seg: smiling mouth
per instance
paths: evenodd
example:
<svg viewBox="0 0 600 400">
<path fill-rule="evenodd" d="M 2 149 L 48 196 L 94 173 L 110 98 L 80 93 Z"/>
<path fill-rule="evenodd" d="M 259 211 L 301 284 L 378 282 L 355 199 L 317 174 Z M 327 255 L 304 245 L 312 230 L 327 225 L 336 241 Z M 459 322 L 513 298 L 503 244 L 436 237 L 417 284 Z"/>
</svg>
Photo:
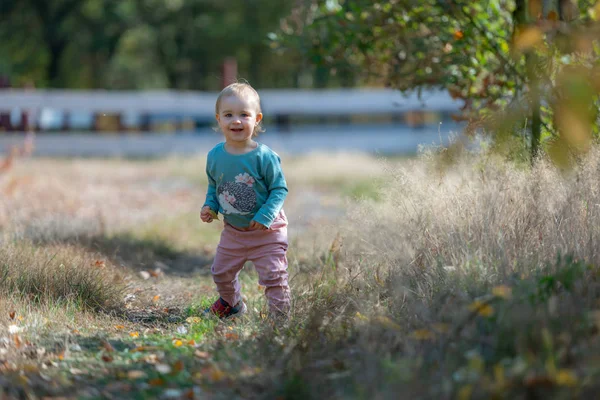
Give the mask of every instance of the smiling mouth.
<svg viewBox="0 0 600 400">
<path fill-rule="evenodd" d="M 241 132 L 244 130 L 240 128 L 234 128 L 229 130 L 232 130 L 230 131 L 237 132 Z"/>
</svg>

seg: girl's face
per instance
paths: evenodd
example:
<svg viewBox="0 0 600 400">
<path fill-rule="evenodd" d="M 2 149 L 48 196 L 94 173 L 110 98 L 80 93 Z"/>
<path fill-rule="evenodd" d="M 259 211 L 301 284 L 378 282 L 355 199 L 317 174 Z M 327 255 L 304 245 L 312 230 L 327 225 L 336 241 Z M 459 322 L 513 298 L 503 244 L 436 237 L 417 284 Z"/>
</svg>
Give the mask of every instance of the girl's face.
<svg viewBox="0 0 600 400">
<path fill-rule="evenodd" d="M 258 112 L 254 101 L 250 100 L 234 95 L 229 95 L 221 99 L 219 107 L 219 111 L 216 116 L 219 126 L 225 136 L 227 143 L 236 144 L 246 143 L 251 140 L 253 134 L 256 127 L 262 119 L 262 114 Z"/>
</svg>

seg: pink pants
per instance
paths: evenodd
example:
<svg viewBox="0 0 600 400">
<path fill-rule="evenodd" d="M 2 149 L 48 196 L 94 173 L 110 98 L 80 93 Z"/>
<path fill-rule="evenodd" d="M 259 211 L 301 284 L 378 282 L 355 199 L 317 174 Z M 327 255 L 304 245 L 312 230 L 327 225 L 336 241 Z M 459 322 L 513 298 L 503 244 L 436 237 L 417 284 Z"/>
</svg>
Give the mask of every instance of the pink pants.
<svg viewBox="0 0 600 400">
<path fill-rule="evenodd" d="M 250 231 L 238 229 L 226 222 L 224 226 L 211 270 L 215 284 L 220 295 L 226 302 L 233 306 L 241 300 L 241 286 L 238 279 L 239 274 L 246 261 L 252 261 L 259 276 L 259 284 L 265 287 L 265 292 L 271 312 L 288 312 L 290 303 L 290 292 L 288 284 L 287 261 L 286 252 L 288 247 L 287 232 L 287 218 L 282 210 L 273 222 L 270 229 Z"/>
</svg>

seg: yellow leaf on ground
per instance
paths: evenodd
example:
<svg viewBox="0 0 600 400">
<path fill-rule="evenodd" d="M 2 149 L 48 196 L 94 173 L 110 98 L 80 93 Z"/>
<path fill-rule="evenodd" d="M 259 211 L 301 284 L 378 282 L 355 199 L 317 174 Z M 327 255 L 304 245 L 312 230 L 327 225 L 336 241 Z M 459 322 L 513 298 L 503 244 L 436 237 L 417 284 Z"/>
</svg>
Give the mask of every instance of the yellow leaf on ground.
<svg viewBox="0 0 600 400">
<path fill-rule="evenodd" d="M 560 369 L 556 374 L 555 379 L 556 383 L 561 386 L 567 386 L 571 387 L 577 385 L 578 381 L 577 375 L 572 371 L 567 369 Z"/>
<path fill-rule="evenodd" d="M 192 324 L 196 323 L 200 323 L 202 320 L 201 318 L 197 317 L 188 317 L 186 320 L 186 322 Z"/>
<path fill-rule="evenodd" d="M 477 300 L 472 303 L 469 307 L 470 310 L 477 313 L 479 315 L 484 317 L 488 317 L 493 315 L 494 314 L 494 310 L 492 306 L 486 303 Z"/>
<path fill-rule="evenodd" d="M 209 377 L 212 381 L 217 382 L 221 381 L 226 378 L 226 374 L 221 369 L 217 367 L 213 367 L 208 375 L 209 375 Z"/>
<path fill-rule="evenodd" d="M 357 318 L 364 321 L 368 321 L 368 318 L 360 313 L 361 312 L 357 312 L 356 315 Z"/>
<path fill-rule="evenodd" d="M 130 331 L 129 336 L 133 338 L 138 338 L 139 336 L 139 332 L 131 332 Z"/>
<path fill-rule="evenodd" d="M 494 296 L 506 299 L 510 298 L 512 295 L 512 289 L 509 287 L 505 285 L 500 285 L 498 286 L 497 286 L 492 289 L 492 293 Z"/>
<path fill-rule="evenodd" d="M 433 332 L 426 329 L 420 329 L 412 332 L 411 336 L 415 339 L 424 341 L 428 340 L 432 340 L 435 338 L 435 334 Z"/>
</svg>

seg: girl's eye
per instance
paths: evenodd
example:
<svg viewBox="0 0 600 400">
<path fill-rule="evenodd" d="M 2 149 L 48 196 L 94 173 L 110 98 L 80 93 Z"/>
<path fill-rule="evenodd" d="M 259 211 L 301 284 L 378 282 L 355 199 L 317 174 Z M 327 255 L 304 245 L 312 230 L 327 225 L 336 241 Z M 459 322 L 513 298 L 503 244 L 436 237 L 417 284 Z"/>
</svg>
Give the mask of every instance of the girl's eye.
<svg viewBox="0 0 600 400">
<path fill-rule="evenodd" d="M 230 117 L 233 115 L 229 113 L 228 113 L 224 115 L 226 116 L 224 117 Z"/>
<path fill-rule="evenodd" d="M 248 115 L 249 114 L 242 113 L 243 118 L 244 117 L 247 117 Z"/>
</svg>

